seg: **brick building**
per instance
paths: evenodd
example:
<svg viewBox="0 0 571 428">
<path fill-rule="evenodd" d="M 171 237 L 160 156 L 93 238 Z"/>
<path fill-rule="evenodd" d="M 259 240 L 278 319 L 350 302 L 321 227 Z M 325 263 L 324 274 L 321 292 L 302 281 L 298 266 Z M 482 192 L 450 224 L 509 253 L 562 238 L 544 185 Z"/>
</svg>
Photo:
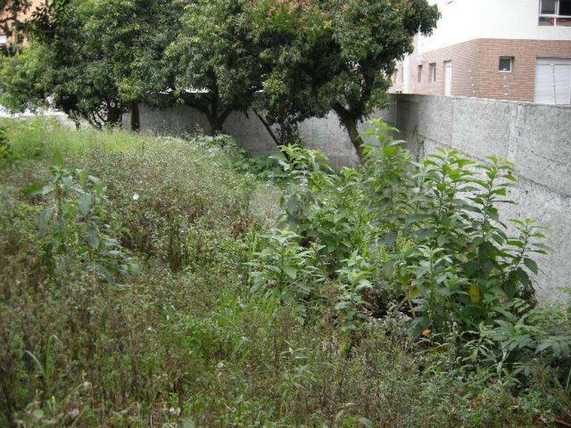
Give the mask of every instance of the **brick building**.
<svg viewBox="0 0 571 428">
<path fill-rule="evenodd" d="M 393 91 L 406 93 L 463 96 L 536 102 L 550 104 L 571 104 L 571 0 L 431 0 L 438 5 L 442 16 L 438 26 L 430 37 L 416 37 L 414 53 L 400 63 L 394 81 Z"/>
<path fill-rule="evenodd" d="M 21 10 L 15 14 L 11 7 L 11 3 L 9 0 L 0 11 L 0 50 L 12 49 L 25 43 L 26 39 L 25 35 L 19 27 L 31 17 L 38 6 L 42 5 L 47 0 L 27 0 Z"/>
</svg>

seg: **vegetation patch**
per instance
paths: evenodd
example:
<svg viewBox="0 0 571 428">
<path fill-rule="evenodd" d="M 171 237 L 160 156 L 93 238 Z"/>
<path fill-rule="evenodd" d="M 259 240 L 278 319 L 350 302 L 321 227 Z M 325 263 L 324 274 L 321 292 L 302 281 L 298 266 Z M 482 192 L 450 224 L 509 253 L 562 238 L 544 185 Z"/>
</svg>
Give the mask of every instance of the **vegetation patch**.
<svg viewBox="0 0 571 428">
<path fill-rule="evenodd" d="M 390 128 L 378 121 L 373 128 L 379 146 L 365 148 L 363 167 L 334 171 L 319 153 L 288 145 L 278 159 L 251 160 L 226 136 L 187 141 L 110 131 L 68 130 L 55 122 L 35 121 L 4 121 L 0 145 L 0 426 L 297 426 L 551 426 L 569 423 L 570 358 L 569 307 L 537 307 L 534 297 L 535 254 L 545 251 L 540 227 L 527 219 L 505 224 L 500 213 L 515 179 L 510 164 L 495 158 L 483 164 L 466 159 L 456 152 L 442 152 L 416 164 L 401 143 L 389 138 Z"/>
</svg>

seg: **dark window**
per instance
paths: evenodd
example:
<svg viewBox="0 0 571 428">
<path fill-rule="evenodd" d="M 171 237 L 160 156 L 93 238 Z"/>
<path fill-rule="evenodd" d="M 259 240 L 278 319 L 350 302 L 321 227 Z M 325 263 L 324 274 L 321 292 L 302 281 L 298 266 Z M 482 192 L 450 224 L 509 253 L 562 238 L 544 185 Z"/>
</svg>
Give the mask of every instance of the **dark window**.
<svg viewBox="0 0 571 428">
<path fill-rule="evenodd" d="M 541 14 L 556 14 L 556 6 L 557 0 L 541 0 Z"/>
<path fill-rule="evenodd" d="M 540 15 L 548 15 L 567 16 L 571 16 L 571 0 L 540 0 Z"/>
<path fill-rule="evenodd" d="M 512 71 L 513 61 L 513 57 L 506 56 L 502 56 L 499 60 L 499 71 L 504 72 L 510 72 Z"/>
<path fill-rule="evenodd" d="M 571 0 L 560 0 L 559 9 L 559 15 L 562 16 L 571 16 Z"/>
<path fill-rule="evenodd" d="M 418 67 L 418 82 L 420 83 L 422 80 L 422 75 L 423 67 L 424 66 L 420 65 Z"/>
</svg>

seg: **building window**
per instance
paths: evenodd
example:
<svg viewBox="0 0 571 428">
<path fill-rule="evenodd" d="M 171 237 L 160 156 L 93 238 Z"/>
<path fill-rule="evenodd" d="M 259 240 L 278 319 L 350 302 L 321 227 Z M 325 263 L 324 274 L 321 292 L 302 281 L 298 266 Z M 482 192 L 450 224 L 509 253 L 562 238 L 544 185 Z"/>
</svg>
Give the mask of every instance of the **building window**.
<svg viewBox="0 0 571 428">
<path fill-rule="evenodd" d="M 450 61 L 445 61 L 444 64 L 444 92 L 445 96 L 452 96 L 452 91 L 453 69 L 452 62 Z"/>
<path fill-rule="evenodd" d="M 540 0 L 539 21 L 539 25 L 546 26 L 571 26 L 571 0 Z"/>
<path fill-rule="evenodd" d="M 555 15 L 556 13 L 556 6 L 557 0 L 541 0 L 540 3 L 541 3 L 540 7 L 541 15 Z"/>
<path fill-rule="evenodd" d="M 509 56 L 501 56 L 499 59 L 499 71 L 502 72 L 512 72 L 514 58 Z"/>
<path fill-rule="evenodd" d="M 432 82 L 436 82 L 437 78 L 436 67 L 436 63 L 432 63 L 429 65 L 430 81 Z"/>
<path fill-rule="evenodd" d="M 422 81 L 422 75 L 423 67 L 422 65 L 418 65 L 418 74 L 417 79 L 420 84 Z"/>
</svg>

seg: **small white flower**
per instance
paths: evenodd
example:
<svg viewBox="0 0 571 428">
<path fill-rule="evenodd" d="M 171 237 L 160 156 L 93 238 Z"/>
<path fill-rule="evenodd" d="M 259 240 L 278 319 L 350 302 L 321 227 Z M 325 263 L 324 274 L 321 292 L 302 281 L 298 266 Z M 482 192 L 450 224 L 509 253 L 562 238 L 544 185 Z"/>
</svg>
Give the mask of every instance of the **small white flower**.
<svg viewBox="0 0 571 428">
<path fill-rule="evenodd" d="M 141 196 L 137 193 L 133 194 L 132 198 L 134 201 L 138 201 L 140 197 Z"/>
</svg>

